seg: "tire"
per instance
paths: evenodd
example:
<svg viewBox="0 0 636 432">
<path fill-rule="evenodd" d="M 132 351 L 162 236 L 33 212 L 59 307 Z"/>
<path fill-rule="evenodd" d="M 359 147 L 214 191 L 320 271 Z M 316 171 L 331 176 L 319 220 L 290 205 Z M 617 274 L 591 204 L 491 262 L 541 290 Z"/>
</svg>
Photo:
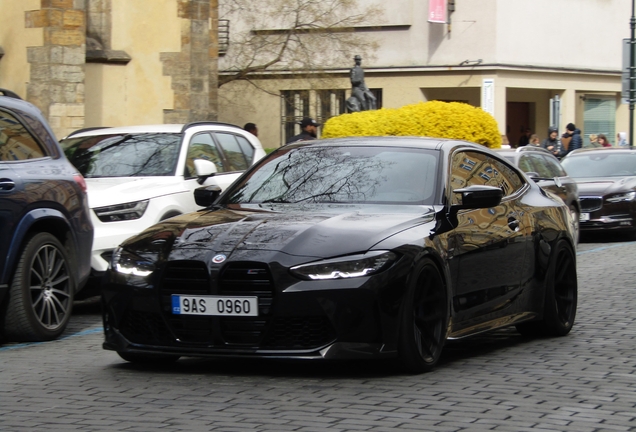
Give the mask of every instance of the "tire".
<svg viewBox="0 0 636 432">
<path fill-rule="evenodd" d="M 542 320 L 517 325 L 517 329 L 524 335 L 533 336 L 537 335 L 552 336 L 566 336 L 570 331 L 575 321 L 578 297 L 578 291 L 575 256 L 567 241 L 561 240 L 556 245 L 546 277 L 544 310 Z"/>
<path fill-rule="evenodd" d="M 45 341 L 55 339 L 63 333 L 70 319 L 76 286 L 76 282 L 71 270 L 69 256 L 65 248 L 56 237 L 48 233 L 38 233 L 28 239 L 22 251 L 10 286 L 9 297 L 4 324 L 5 333 L 8 340 L 19 341 Z"/>
<path fill-rule="evenodd" d="M 446 286 L 436 265 L 431 260 L 424 260 L 415 271 L 414 276 L 410 281 L 403 301 L 400 325 L 399 354 L 399 360 L 402 367 L 409 373 L 421 373 L 431 371 L 439 360 L 445 342 L 449 317 L 449 304 L 447 298 Z"/>
<path fill-rule="evenodd" d="M 122 359 L 132 363 L 138 364 L 151 365 L 164 365 L 171 364 L 179 360 L 180 356 L 178 355 L 156 354 L 146 354 L 134 353 L 122 352 L 118 351 L 117 353 Z"/>
</svg>

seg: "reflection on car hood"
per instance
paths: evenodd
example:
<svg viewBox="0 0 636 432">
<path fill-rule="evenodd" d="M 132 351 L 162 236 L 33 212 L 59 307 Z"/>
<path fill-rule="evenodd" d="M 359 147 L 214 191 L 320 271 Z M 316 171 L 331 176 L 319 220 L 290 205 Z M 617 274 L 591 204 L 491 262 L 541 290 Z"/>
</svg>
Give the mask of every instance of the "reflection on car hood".
<svg viewBox="0 0 636 432">
<path fill-rule="evenodd" d="M 579 192 L 579 196 L 601 196 L 613 193 L 618 193 L 624 191 L 628 191 L 636 188 L 636 177 L 629 176 L 631 177 L 607 177 L 601 178 L 597 177 L 593 178 L 580 178 L 576 179 Z"/>
<path fill-rule="evenodd" d="M 187 192 L 182 181 L 174 176 L 167 176 L 165 177 L 134 177 L 112 178 L 86 178 L 89 206 L 91 208 L 101 207 L 111 205 L 138 201 L 181 192 Z"/>
<path fill-rule="evenodd" d="M 387 213 L 388 208 L 382 212 L 377 207 L 347 206 L 300 208 L 292 206 L 279 206 L 277 211 L 252 211 L 224 209 L 216 211 L 201 211 L 174 218 L 150 228 L 141 234 L 128 240 L 124 245 L 131 250 L 147 251 L 157 244 L 169 249 L 172 244 L 169 259 L 206 259 L 203 255 L 223 254 L 228 257 L 239 251 L 277 251 L 289 255 L 324 258 L 366 251 L 379 242 L 401 231 L 433 220 L 434 213 L 431 207 L 411 206 L 404 212 Z"/>
</svg>

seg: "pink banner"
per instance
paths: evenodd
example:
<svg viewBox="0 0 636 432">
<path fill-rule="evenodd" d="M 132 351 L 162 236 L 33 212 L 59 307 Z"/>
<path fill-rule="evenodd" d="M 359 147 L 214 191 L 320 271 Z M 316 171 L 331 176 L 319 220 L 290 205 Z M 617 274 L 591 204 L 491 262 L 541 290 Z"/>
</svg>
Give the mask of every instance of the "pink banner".
<svg viewBox="0 0 636 432">
<path fill-rule="evenodd" d="M 428 21 L 432 23 L 447 23 L 447 0 L 429 0 L 429 10 Z"/>
</svg>

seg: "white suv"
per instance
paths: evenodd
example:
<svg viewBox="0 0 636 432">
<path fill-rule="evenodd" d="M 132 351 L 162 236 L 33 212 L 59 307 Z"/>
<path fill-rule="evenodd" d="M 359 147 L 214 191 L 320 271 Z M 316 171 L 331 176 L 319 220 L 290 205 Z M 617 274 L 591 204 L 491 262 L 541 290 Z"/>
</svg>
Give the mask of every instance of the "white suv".
<svg viewBox="0 0 636 432">
<path fill-rule="evenodd" d="M 203 185 L 217 185 L 223 190 L 228 186 L 245 170 L 266 154 L 257 137 L 234 125 L 211 122 L 198 122 L 184 125 L 154 125 L 96 129 L 80 131 L 70 135 L 61 141 L 65 154 L 85 178 L 88 192 L 88 200 L 95 233 L 91 261 L 93 275 L 98 276 L 107 269 L 113 250 L 124 240 L 165 219 L 200 209 L 194 198 L 194 190 Z"/>
</svg>

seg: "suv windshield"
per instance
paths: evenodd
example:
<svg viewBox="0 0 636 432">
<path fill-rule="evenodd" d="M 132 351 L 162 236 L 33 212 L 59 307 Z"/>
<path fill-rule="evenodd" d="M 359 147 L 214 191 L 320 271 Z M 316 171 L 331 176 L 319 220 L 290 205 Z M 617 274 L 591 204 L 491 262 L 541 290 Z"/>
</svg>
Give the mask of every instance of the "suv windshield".
<svg viewBox="0 0 636 432">
<path fill-rule="evenodd" d="M 146 134 L 105 135 L 66 139 L 60 142 L 67 157 L 85 178 L 112 177 L 161 176 L 173 176 L 178 158 L 181 139 L 181 135 L 176 133 L 148 133 Z"/>
<path fill-rule="evenodd" d="M 636 175 L 636 153 L 611 153 L 605 150 L 585 154 L 579 154 L 570 156 L 562 160 L 561 163 L 570 177 L 576 178 L 595 177 L 631 176 Z"/>
<path fill-rule="evenodd" d="M 299 147 L 274 153 L 260 164 L 257 168 L 229 191 L 225 202 L 229 204 L 268 203 L 376 203 L 433 204 L 434 197 L 438 152 L 420 149 L 376 147 Z"/>
</svg>

